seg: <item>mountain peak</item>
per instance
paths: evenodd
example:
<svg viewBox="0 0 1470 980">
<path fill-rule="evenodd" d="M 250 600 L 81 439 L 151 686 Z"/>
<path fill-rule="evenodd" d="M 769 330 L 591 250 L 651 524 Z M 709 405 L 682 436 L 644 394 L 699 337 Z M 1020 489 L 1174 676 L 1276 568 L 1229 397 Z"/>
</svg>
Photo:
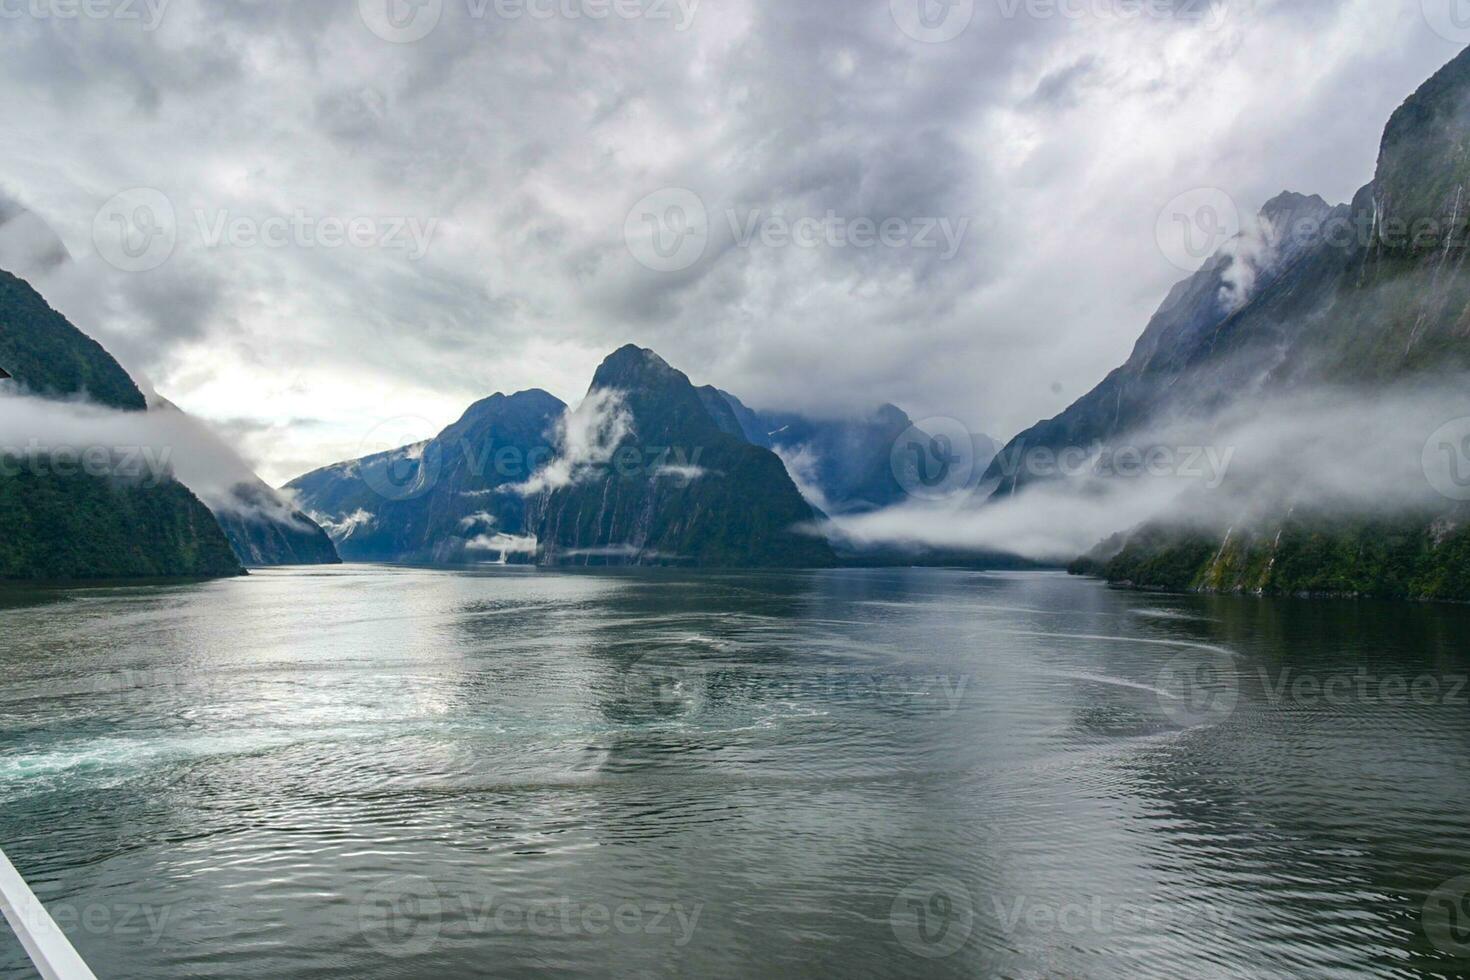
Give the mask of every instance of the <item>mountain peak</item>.
<svg viewBox="0 0 1470 980">
<path fill-rule="evenodd" d="M 514 415 L 534 415 L 538 414 L 559 415 L 567 406 L 555 396 L 541 389 L 528 389 L 508 396 L 501 391 L 470 405 L 465 411 L 456 425 L 463 425 L 485 418 L 506 413 Z"/>
<path fill-rule="evenodd" d="M 1279 194 L 1264 204 L 1259 215 L 1278 226 L 1284 219 L 1289 222 L 1299 218 L 1317 218 L 1331 210 L 1331 206 L 1319 195 L 1305 195 L 1287 190 Z"/>
<path fill-rule="evenodd" d="M 635 344 L 629 343 L 619 348 L 608 356 L 603 362 L 603 367 L 614 367 L 621 368 L 644 365 L 658 367 L 667 370 L 672 370 L 671 366 L 652 349 L 639 347 Z"/>
<path fill-rule="evenodd" d="M 627 389 L 666 385 L 672 383 L 694 388 L 687 376 L 672 367 L 653 350 L 628 344 L 615 351 L 604 360 L 594 375 L 591 389 Z"/>
</svg>

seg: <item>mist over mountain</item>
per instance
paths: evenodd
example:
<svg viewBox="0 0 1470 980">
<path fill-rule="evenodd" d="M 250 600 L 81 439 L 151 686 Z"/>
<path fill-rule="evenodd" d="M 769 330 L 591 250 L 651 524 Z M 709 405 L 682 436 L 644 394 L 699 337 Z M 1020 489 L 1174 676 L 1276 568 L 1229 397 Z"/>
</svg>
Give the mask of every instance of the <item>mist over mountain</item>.
<svg viewBox="0 0 1470 980">
<path fill-rule="evenodd" d="M 259 480 L 243 460 L 206 426 L 160 398 L 152 406 L 128 373 L 98 344 L 59 315 L 26 281 L 0 270 L 0 404 L 0 450 L 7 460 L 8 506 L 0 525 L 8 540 L 9 556 L 0 576 L 26 578 L 234 575 L 242 565 L 311 564 L 339 561 L 330 539 L 311 521 Z"/>
<path fill-rule="evenodd" d="M 62 241 L 48 224 L 23 206 L 0 191 L 0 269 L 11 270 L 20 276 L 31 277 L 48 273 L 70 260 L 71 256 Z"/>
<path fill-rule="evenodd" d="M 1470 599 L 1465 563 L 1470 532 L 1470 383 L 1470 283 L 1463 274 L 1470 227 L 1470 51 L 1465 51 L 1406 101 L 1386 127 L 1376 176 L 1349 204 L 1333 206 L 1317 196 L 1283 192 L 1166 297 L 1125 362 L 1064 412 L 1017 435 L 996 455 L 975 495 L 836 517 L 827 532 L 871 547 L 885 542 L 995 549 L 1052 562 L 1087 551 L 1072 568 L 1144 588 Z"/>
<path fill-rule="evenodd" d="M 0 270 L 0 478 L 0 579 L 77 579 L 230 575 L 240 572 L 240 564 L 210 511 L 154 457 L 148 459 L 134 443 L 104 439 L 74 441 L 53 430 L 49 420 L 61 415 L 71 417 L 84 398 L 92 412 L 133 423 L 147 415 L 143 393 L 101 347 L 72 326 L 23 281 Z"/>
<path fill-rule="evenodd" d="M 1457 467 L 1458 434 L 1441 439 L 1450 457 L 1436 458 L 1433 433 L 1470 413 L 1464 380 L 1470 361 L 1470 285 L 1464 274 L 1470 201 L 1470 49 L 1431 78 L 1396 111 L 1385 130 L 1376 175 L 1348 204 L 1329 209 L 1320 199 L 1287 193 L 1267 205 L 1257 222 L 1173 291 L 1142 337 L 1131 360 L 1065 413 L 1016 437 L 991 469 L 997 500 L 1025 499 L 1027 483 L 1040 480 L 1029 466 L 1007 473 L 1000 462 L 1082 447 L 1108 454 L 1125 444 L 1145 455 L 1170 442 L 1150 441 L 1150 433 L 1191 421 L 1200 445 L 1229 446 L 1248 457 L 1211 488 L 1190 485 L 1137 529 L 1110 538 L 1074 567 L 1142 587 L 1289 594 L 1338 594 L 1470 599 L 1470 526 L 1448 470 L 1449 494 L 1434 491 L 1438 467 Z"/>
<path fill-rule="evenodd" d="M 756 566 L 811 567 L 832 564 L 834 557 L 826 542 L 798 530 L 815 516 L 776 454 L 721 429 L 688 377 L 648 350 L 628 345 L 609 356 L 597 370 L 588 393 L 589 399 L 615 397 L 611 411 L 626 421 L 615 425 L 606 443 L 608 466 L 584 479 L 572 478 L 532 500 L 533 525 L 540 529 L 544 560 L 550 563 L 684 563 L 702 566 Z"/>
<path fill-rule="evenodd" d="M 834 560 L 824 541 L 800 530 L 815 517 L 776 454 L 722 429 L 689 379 L 651 351 L 628 345 L 608 357 L 597 371 L 583 401 L 574 410 L 541 390 L 495 395 L 472 406 L 459 421 L 427 442 L 399 447 L 314 471 L 288 483 L 286 489 L 331 532 L 343 556 L 354 560 L 449 563 L 496 561 L 553 565 L 687 565 L 708 567 L 823 566 Z"/>
<path fill-rule="evenodd" d="M 536 554 L 535 544 L 528 537 L 525 495 L 511 489 L 528 480 L 556 456 L 550 436 L 567 405 L 545 391 L 533 390 L 510 395 L 496 394 L 469 407 L 461 418 L 429 442 L 392 449 L 310 472 L 290 482 L 285 489 L 329 531 L 345 559 L 360 561 L 451 563 L 502 560 L 525 563 Z"/>
<path fill-rule="evenodd" d="M 788 412 L 758 412 L 747 407 L 738 397 L 712 386 L 701 387 L 700 396 L 722 429 L 778 453 L 809 502 L 828 515 L 870 512 L 903 503 L 910 497 L 894 464 L 895 446 L 916 424 L 902 409 L 887 403 L 861 418 L 815 418 Z M 975 468 L 983 472 L 999 447 L 984 433 L 971 436 Z"/>
</svg>

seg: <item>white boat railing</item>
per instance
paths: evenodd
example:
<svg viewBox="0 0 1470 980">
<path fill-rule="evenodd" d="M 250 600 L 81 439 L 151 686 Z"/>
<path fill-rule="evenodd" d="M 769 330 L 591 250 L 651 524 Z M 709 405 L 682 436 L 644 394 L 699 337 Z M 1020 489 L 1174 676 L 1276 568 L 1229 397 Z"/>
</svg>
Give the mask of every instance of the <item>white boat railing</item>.
<svg viewBox="0 0 1470 980">
<path fill-rule="evenodd" d="M 0 850 L 0 908 L 43 980 L 96 980 L 95 976 L 6 856 Z"/>
</svg>

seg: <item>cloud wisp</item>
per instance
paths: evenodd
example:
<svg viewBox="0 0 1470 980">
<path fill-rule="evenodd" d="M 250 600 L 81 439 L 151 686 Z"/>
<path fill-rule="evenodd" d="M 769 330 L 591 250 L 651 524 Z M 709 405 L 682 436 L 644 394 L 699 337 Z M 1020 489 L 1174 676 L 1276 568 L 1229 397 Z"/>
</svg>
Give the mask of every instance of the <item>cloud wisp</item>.
<svg viewBox="0 0 1470 980">
<path fill-rule="evenodd" d="M 831 518 L 817 529 L 851 545 L 969 549 L 1009 553 L 1044 561 L 1068 561 L 1114 534 L 1157 519 L 1221 531 L 1237 523 L 1278 518 L 1300 506 L 1352 515 L 1441 514 L 1470 499 L 1470 385 L 1462 379 L 1384 392 L 1370 401 L 1355 392 L 1328 388 L 1235 407 L 1209 420 L 1181 420 L 1104 445 L 1078 446 L 1073 453 L 1017 447 L 1000 463 L 1013 470 L 1022 466 L 1041 478 L 1010 495 L 983 500 L 984 495 L 936 503 L 915 502 L 864 515 Z"/>
</svg>

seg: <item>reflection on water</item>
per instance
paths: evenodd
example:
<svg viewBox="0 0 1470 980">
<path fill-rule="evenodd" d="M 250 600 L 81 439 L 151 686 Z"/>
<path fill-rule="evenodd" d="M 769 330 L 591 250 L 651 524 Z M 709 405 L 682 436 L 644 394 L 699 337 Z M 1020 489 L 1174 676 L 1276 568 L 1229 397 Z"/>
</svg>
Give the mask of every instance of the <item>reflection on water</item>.
<svg viewBox="0 0 1470 980">
<path fill-rule="evenodd" d="M 1470 768 L 1469 611 L 1459 608 L 1128 595 L 1060 575 L 891 570 L 764 574 L 465 572 L 351 567 L 261 572 L 246 579 L 167 587 L 0 591 L 0 841 L 99 973 L 108 977 L 532 975 L 1153 976 L 1458 975 L 1470 958 Z M 18 943 L 0 939 L 0 975 L 29 976 Z"/>
</svg>

